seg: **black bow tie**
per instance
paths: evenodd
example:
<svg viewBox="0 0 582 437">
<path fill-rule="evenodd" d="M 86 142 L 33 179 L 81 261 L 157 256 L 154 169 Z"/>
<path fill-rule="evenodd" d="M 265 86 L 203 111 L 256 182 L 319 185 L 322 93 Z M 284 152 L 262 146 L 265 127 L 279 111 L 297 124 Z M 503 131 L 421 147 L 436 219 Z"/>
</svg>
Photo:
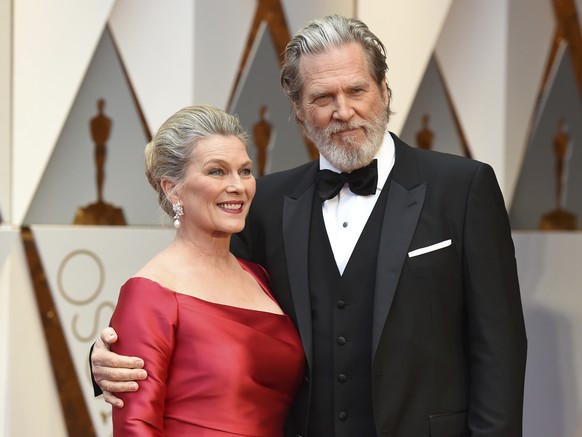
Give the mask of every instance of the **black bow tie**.
<svg viewBox="0 0 582 437">
<path fill-rule="evenodd" d="M 338 173 L 326 169 L 320 170 L 317 178 L 318 184 L 318 193 L 322 200 L 327 200 L 336 196 L 347 182 L 351 191 L 358 195 L 370 195 L 376 192 L 378 179 L 377 168 L 377 161 L 375 158 L 368 166 L 355 170 L 349 173 L 344 172 Z"/>
</svg>

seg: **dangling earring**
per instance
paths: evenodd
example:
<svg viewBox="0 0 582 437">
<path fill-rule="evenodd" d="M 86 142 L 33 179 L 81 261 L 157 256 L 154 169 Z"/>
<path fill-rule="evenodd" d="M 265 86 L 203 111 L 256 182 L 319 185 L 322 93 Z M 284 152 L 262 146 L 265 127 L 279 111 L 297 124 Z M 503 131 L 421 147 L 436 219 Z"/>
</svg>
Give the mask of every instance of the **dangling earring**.
<svg viewBox="0 0 582 437">
<path fill-rule="evenodd" d="M 180 219 L 180 217 L 184 215 L 183 208 L 179 201 L 178 201 L 172 205 L 174 213 L 175 213 L 174 217 L 174 224 L 173 224 L 176 229 L 180 228 L 181 224 Z"/>
</svg>

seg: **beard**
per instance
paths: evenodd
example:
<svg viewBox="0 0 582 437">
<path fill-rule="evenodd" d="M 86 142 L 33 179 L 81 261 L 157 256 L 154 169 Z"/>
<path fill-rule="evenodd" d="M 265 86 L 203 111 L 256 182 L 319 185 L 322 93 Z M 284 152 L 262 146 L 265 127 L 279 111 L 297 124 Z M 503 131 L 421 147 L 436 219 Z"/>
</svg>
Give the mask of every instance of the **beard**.
<svg viewBox="0 0 582 437">
<path fill-rule="evenodd" d="M 316 127 L 306 120 L 303 124 L 305 131 L 314 143 L 321 155 L 327 159 L 329 163 L 342 172 L 350 172 L 368 165 L 372 160 L 380 148 L 386 131 L 388 120 L 388 113 L 386 105 L 382 105 L 381 111 L 368 121 L 365 120 L 333 123 L 324 128 Z M 366 138 L 360 144 L 356 136 L 345 137 L 339 141 L 334 141 L 332 135 L 336 133 L 357 128 L 363 129 Z"/>
</svg>

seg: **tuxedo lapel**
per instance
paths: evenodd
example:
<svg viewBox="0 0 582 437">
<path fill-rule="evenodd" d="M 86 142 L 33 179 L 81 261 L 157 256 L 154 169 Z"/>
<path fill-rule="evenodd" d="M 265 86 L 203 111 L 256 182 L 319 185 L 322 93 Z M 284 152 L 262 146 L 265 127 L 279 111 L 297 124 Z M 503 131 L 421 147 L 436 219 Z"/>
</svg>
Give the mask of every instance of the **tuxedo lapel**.
<svg viewBox="0 0 582 437">
<path fill-rule="evenodd" d="M 381 232 L 377 263 L 377 269 L 374 302 L 372 346 L 372 354 L 374 357 L 399 279 L 422 208 L 426 191 L 426 184 L 421 184 L 416 165 L 415 151 L 394 136 L 395 146 L 395 164 L 392 170 L 391 179 Z M 283 219 L 283 236 L 290 288 L 294 303 L 298 326 L 309 365 L 312 359 L 312 331 L 311 308 L 309 292 L 308 263 L 309 233 L 315 187 L 314 181 L 318 166 L 317 161 L 308 167 L 303 175 L 297 178 L 298 183 L 294 190 L 284 198 Z"/>
<path fill-rule="evenodd" d="M 283 236 L 290 288 L 293 299 L 298 327 L 308 362 L 311 366 L 312 354 L 312 331 L 311 308 L 309 292 L 308 267 L 308 255 L 309 233 L 315 187 L 313 181 L 318 167 L 317 163 L 300 179 L 308 185 L 300 182 L 293 193 L 285 196 L 283 211 Z"/>
<path fill-rule="evenodd" d="M 378 254 L 374 303 L 372 345 L 372 358 L 374 358 L 385 322 L 389 312 L 408 251 L 423 206 L 426 190 L 426 183 L 420 183 L 413 151 L 396 137 L 394 137 L 396 149 L 395 163 L 392 172 L 387 201 L 381 233 Z"/>
</svg>

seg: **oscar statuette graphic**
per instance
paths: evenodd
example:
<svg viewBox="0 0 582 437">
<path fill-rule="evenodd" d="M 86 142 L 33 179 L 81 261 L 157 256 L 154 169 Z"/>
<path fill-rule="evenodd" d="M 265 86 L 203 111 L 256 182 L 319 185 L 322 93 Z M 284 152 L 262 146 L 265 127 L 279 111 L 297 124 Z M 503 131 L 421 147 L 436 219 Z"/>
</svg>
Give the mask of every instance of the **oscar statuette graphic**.
<svg viewBox="0 0 582 437">
<path fill-rule="evenodd" d="M 270 122 L 266 119 L 267 111 L 267 107 L 263 105 L 260 107 L 259 112 L 260 120 L 253 126 L 253 132 L 254 140 L 257 150 L 258 172 L 258 176 L 263 176 L 265 173 L 267 158 L 271 137 L 272 127 Z"/>
<path fill-rule="evenodd" d="M 558 121 L 558 130 L 553 139 L 553 151 L 556 162 L 555 173 L 556 189 L 555 193 L 556 205 L 555 209 L 543 215 L 539 227 L 542 230 L 574 230 L 578 229 L 575 215 L 565 209 L 566 188 L 567 176 L 567 164 L 571 153 L 572 143 L 568 134 L 566 121 L 563 118 Z"/>
<path fill-rule="evenodd" d="M 428 126 L 429 122 L 429 114 L 424 114 L 422 118 L 422 128 L 418 132 L 416 136 L 416 142 L 418 148 L 430 150 L 432 146 L 434 135 L 434 133 L 430 130 Z"/>
<path fill-rule="evenodd" d="M 73 223 L 80 225 L 125 225 L 126 223 L 122 209 L 114 206 L 105 202 L 103 198 L 103 187 L 105 179 L 105 166 L 107 154 L 107 143 L 112 127 L 112 120 L 104 114 L 105 100 L 101 98 L 97 102 L 98 114 L 90 120 L 90 130 L 94 145 L 94 157 L 96 174 L 97 196 L 97 201 L 77 210 Z"/>
</svg>

